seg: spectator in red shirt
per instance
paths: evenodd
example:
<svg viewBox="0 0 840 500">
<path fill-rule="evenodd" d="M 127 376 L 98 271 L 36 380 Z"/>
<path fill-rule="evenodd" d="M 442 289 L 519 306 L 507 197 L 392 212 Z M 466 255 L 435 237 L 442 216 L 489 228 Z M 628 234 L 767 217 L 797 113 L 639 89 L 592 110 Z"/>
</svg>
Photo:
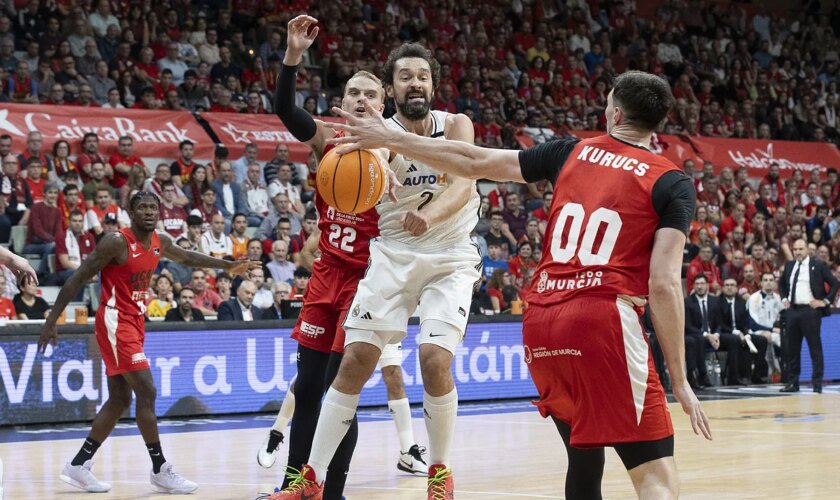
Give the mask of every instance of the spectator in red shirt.
<svg viewBox="0 0 840 500">
<path fill-rule="evenodd" d="M 553 199 L 553 191 L 545 191 L 542 196 L 543 200 L 543 206 L 533 211 L 532 216 L 538 220 L 541 224 L 544 232 L 544 228 L 548 221 L 548 213 L 550 209 L 551 203 Z"/>
<path fill-rule="evenodd" d="M 74 210 L 79 210 L 83 215 L 87 209 L 84 199 L 80 195 L 81 193 L 77 185 L 71 184 L 66 184 L 59 196 L 58 206 L 62 214 L 62 228 L 66 229 L 68 226 L 70 215 Z"/>
<path fill-rule="evenodd" d="M 127 183 L 129 174 L 134 166 L 138 166 L 146 170 L 145 165 L 140 157 L 133 154 L 133 140 L 131 136 L 126 135 L 119 138 L 118 145 L 118 151 L 110 156 L 108 164 L 112 167 L 114 174 L 111 184 L 115 189 L 119 189 Z"/>
<path fill-rule="evenodd" d="M 79 87 L 79 95 L 77 105 L 81 107 L 94 107 L 96 108 L 101 107 L 93 98 L 93 94 L 92 89 L 89 84 L 84 84 Z"/>
<path fill-rule="evenodd" d="M 222 88 L 219 94 L 218 102 L 212 103 L 210 110 L 212 112 L 219 112 L 234 113 L 238 112 L 236 108 L 231 105 L 231 100 L 232 94 L 230 90 L 226 88 Z"/>
<path fill-rule="evenodd" d="M 32 203 L 34 204 L 44 201 L 44 196 L 45 184 L 46 182 L 42 176 L 43 167 L 40 159 L 36 157 L 28 159 L 27 170 L 27 175 L 25 179 L 32 197 Z"/>
<path fill-rule="evenodd" d="M 86 183 L 90 180 L 91 172 L 91 163 L 98 161 L 105 165 L 105 178 L 113 178 L 113 170 L 107 163 L 105 157 L 98 151 L 99 143 L 99 138 L 95 132 L 87 132 L 83 137 L 81 145 L 82 152 L 78 155 L 77 162 L 82 180 Z"/>
<path fill-rule="evenodd" d="M 201 269 L 193 269 L 190 285 L 195 293 L 195 298 L 193 301 L 193 308 L 200 310 L 205 315 L 215 316 L 218 308 L 221 302 L 219 295 L 207 285 L 207 279 L 205 271 Z"/>
<path fill-rule="evenodd" d="M 167 92 L 174 91 L 177 93 L 177 87 L 172 83 L 173 77 L 173 72 L 169 69 L 164 69 L 160 74 L 160 80 L 152 85 L 152 89 L 154 90 L 156 99 L 162 101 L 165 99 Z"/>
<path fill-rule="evenodd" d="M 42 275 L 47 275 L 49 271 L 48 258 L 55 251 L 55 238 L 62 230 L 62 215 L 57 206 L 59 190 L 55 184 L 50 183 L 44 189 L 44 201 L 32 205 L 29 223 L 27 227 L 27 242 L 23 251 L 27 254 L 41 254 L 41 261 L 38 272 Z"/>
<path fill-rule="evenodd" d="M 483 147 L 502 148 L 501 129 L 495 120 L 496 116 L 494 107 L 486 107 L 481 110 L 481 121 L 474 124 L 475 134 L 475 144 Z"/>
<path fill-rule="evenodd" d="M 132 109 L 152 110 L 160 109 L 161 105 L 160 101 L 156 100 L 155 95 L 155 90 L 150 87 L 144 87 L 140 93 L 140 100 L 136 102 L 132 107 Z"/>
<path fill-rule="evenodd" d="M 722 242 L 727 239 L 727 235 L 737 227 L 743 228 L 745 232 L 750 232 L 751 228 L 750 222 L 746 220 L 746 206 L 742 203 L 737 203 L 734 208 L 732 214 L 721 222 L 718 233 L 718 239 Z"/>
<path fill-rule="evenodd" d="M 694 280 L 697 275 L 701 274 L 705 275 L 713 292 L 718 294 L 722 288 L 722 282 L 719 268 L 713 261 L 713 251 L 710 245 L 705 245 L 700 248 L 697 258 L 696 256 L 689 265 L 686 277 L 686 282 L 688 289 L 688 293 L 692 292 L 694 284 Z"/>
<path fill-rule="evenodd" d="M 37 131 L 32 131 L 27 134 L 27 146 L 25 151 L 19 155 L 20 163 L 21 166 L 27 166 L 30 159 L 35 158 L 39 159 L 42 170 L 40 175 L 43 179 L 47 179 L 48 173 L 52 168 L 50 158 L 43 152 L 43 138 L 41 133 Z"/>
<path fill-rule="evenodd" d="M 267 112 L 263 105 L 262 98 L 259 92 L 253 90 L 248 92 L 247 97 L 247 107 L 242 110 L 241 113 L 254 114 L 266 114 Z"/>
</svg>

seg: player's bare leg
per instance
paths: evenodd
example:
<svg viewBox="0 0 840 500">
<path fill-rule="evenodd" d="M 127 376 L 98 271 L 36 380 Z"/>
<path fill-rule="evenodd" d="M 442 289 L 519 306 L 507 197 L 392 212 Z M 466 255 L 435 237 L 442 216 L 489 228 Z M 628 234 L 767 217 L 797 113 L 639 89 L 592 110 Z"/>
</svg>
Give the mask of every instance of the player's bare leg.
<svg viewBox="0 0 840 500">
<path fill-rule="evenodd" d="M 428 481 L 428 498 L 451 498 L 454 494 L 454 481 L 451 469 L 447 466 L 454 433 L 455 420 L 457 415 L 458 397 L 451 371 L 453 355 L 450 351 L 434 344 L 420 344 L 420 362 L 424 385 L 424 413 L 429 441 L 429 449 L 430 463 Z"/>
<path fill-rule="evenodd" d="M 131 387 L 121 375 L 115 375 L 107 378 L 109 397 L 93 420 L 91 431 L 77 454 L 71 462 L 65 465 L 60 476 L 63 481 L 78 488 L 90 492 L 106 492 L 110 490 L 111 486 L 98 480 L 91 471 L 93 456 L 104 441 L 110 434 L 121 416 L 129 409 L 132 399 L 132 392 Z"/>
<path fill-rule="evenodd" d="M 308 463 L 293 479 L 287 488 L 270 496 L 271 500 L 288 500 L 304 498 L 318 500 L 322 498 L 324 481 L 326 477 L 328 468 L 339 445 L 353 422 L 362 388 L 373 372 L 381 355 L 381 350 L 378 346 L 364 342 L 354 342 L 347 345 L 336 377 L 328 391 L 322 405 Z M 352 337 L 348 330 L 348 338 Z M 369 336 L 374 336 L 372 331 Z"/>
<path fill-rule="evenodd" d="M 400 456 L 397 469 L 410 474 L 427 475 L 427 463 L 422 457 L 427 450 L 417 444 L 414 437 L 410 405 L 408 400 L 403 381 L 403 373 L 399 365 L 382 366 L 382 376 L 387 388 L 388 407 L 396 426 L 400 442 Z"/>
<path fill-rule="evenodd" d="M 174 471 L 172 465 L 165 460 L 161 447 L 155 411 L 156 389 L 150 369 L 128 372 L 122 375 L 135 393 L 136 399 L 136 421 L 149 453 L 153 464 L 153 468 L 150 475 L 150 481 L 157 490 L 163 492 L 181 494 L 192 492 L 199 486 L 195 483 L 187 480 Z"/>
<path fill-rule="evenodd" d="M 628 471 L 639 499 L 644 500 L 677 499 L 679 495 L 680 483 L 674 457 L 664 457 L 659 459 L 650 461 L 640 465 Z"/>
</svg>

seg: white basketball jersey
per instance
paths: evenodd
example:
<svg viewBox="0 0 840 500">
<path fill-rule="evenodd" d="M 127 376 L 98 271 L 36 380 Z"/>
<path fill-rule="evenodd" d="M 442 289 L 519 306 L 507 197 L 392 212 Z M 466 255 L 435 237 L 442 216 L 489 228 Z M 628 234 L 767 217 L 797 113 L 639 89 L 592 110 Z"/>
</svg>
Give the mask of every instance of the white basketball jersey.
<svg viewBox="0 0 840 500">
<path fill-rule="evenodd" d="M 403 186 L 396 189 L 397 202 L 393 202 L 386 194 L 377 206 L 379 217 L 380 236 L 427 249 L 445 248 L 452 244 L 469 240 L 469 235 L 477 223 L 480 197 L 474 188 L 468 202 L 448 218 L 431 226 L 427 232 L 419 236 L 414 236 L 404 230 L 401 220 L 404 214 L 413 210 L 422 210 L 428 204 L 434 201 L 451 186 L 447 179 L 448 175 L 440 172 L 425 164 L 397 154 L 390 162 L 390 166 Z M 433 121 L 431 137 L 445 140 L 444 131 L 447 112 L 434 110 L 429 112 Z M 395 115 L 385 122 L 389 128 L 406 130 Z"/>
</svg>

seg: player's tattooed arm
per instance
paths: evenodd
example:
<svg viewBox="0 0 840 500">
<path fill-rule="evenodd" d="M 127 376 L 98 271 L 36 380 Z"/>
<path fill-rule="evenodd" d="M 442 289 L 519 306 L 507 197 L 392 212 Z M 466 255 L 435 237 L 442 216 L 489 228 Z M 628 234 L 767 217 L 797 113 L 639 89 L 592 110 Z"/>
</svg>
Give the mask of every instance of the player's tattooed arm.
<svg viewBox="0 0 840 500">
<path fill-rule="evenodd" d="M 39 352 L 44 353 L 48 344 L 56 345 L 57 341 L 56 323 L 58 318 L 72 299 L 77 296 L 82 287 L 86 284 L 106 266 L 112 263 L 120 264 L 126 261 L 128 257 L 127 245 L 122 233 L 107 233 L 98 243 L 94 250 L 62 287 L 46 320 L 38 344 Z"/>
<path fill-rule="evenodd" d="M 184 249 L 174 243 L 169 235 L 165 233 L 158 233 L 161 242 L 162 252 L 163 256 L 168 258 L 183 265 L 196 268 L 212 268 L 225 270 L 232 275 L 239 275 L 243 276 L 252 269 L 263 266 L 261 263 L 253 261 L 230 261 L 216 258 L 197 252 Z"/>
</svg>

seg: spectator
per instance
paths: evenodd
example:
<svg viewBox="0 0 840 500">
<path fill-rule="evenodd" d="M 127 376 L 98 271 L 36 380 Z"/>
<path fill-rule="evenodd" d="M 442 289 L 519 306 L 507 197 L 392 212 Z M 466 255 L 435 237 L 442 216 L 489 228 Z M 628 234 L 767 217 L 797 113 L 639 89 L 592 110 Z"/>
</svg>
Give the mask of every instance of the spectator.
<svg viewBox="0 0 840 500">
<path fill-rule="evenodd" d="M 743 251 L 739 250 L 735 250 L 732 254 L 732 259 L 721 266 L 721 278 L 725 280 L 729 278 L 734 279 L 738 283 L 742 282 L 744 277 L 744 268 L 745 260 Z"/>
<path fill-rule="evenodd" d="M 29 188 L 33 204 L 41 203 L 44 199 L 44 191 L 46 183 L 45 178 L 42 177 L 43 171 L 43 167 L 40 159 L 36 157 L 27 160 L 27 174 L 25 180 Z"/>
<path fill-rule="evenodd" d="M 41 133 L 37 131 L 32 131 L 27 134 L 27 144 L 26 149 L 23 153 L 19 155 L 20 165 L 27 166 L 30 160 L 35 159 L 39 160 L 42 171 L 38 173 L 43 179 L 47 179 L 48 172 L 53 170 L 52 162 L 43 150 L 43 138 Z"/>
<path fill-rule="evenodd" d="M 96 194 L 100 189 L 105 189 L 111 193 L 114 192 L 105 178 L 106 166 L 102 161 L 96 160 L 88 166 L 90 174 L 89 181 L 82 187 L 82 194 L 88 208 L 92 208 L 94 205 Z M 106 168 L 110 169 L 110 165 Z"/>
<path fill-rule="evenodd" d="M 509 304 L 504 299 L 502 291 L 504 287 L 512 285 L 511 278 L 511 274 L 506 270 L 502 268 L 495 268 L 487 282 L 486 289 L 491 301 L 495 313 L 498 314 L 509 309 Z"/>
<path fill-rule="evenodd" d="M 162 72 L 161 74 L 165 73 L 168 70 L 172 78 L 172 83 L 175 87 L 181 85 L 184 81 L 185 74 L 189 69 L 188 65 L 181 59 L 179 44 L 175 42 L 171 42 L 167 47 L 166 52 L 166 56 L 158 61 L 158 65 Z"/>
<path fill-rule="evenodd" d="M 193 208 L 189 215 L 198 215 L 203 220 L 203 226 L 202 230 L 206 231 L 209 227 L 213 216 L 221 213 L 216 205 L 217 194 L 214 188 L 209 185 L 203 188 L 201 199 L 201 203 Z"/>
<path fill-rule="evenodd" d="M 96 162 L 100 162 L 104 165 L 103 178 L 113 178 L 113 170 L 104 157 L 99 151 L 99 139 L 96 133 L 88 132 L 83 136 L 82 145 L 82 150 L 77 159 L 78 166 L 81 170 L 81 176 L 83 181 L 87 182 L 92 175 L 92 164 Z M 92 200 L 93 192 L 89 198 L 85 193 L 86 200 Z"/>
<path fill-rule="evenodd" d="M 192 269 L 189 267 L 173 261 L 165 261 L 165 268 L 162 272 L 162 274 L 167 273 L 172 277 L 175 290 L 182 290 L 182 287 L 189 285 L 192 279 Z M 192 250 L 192 244 L 187 236 L 181 236 L 180 238 L 176 239 L 175 244 L 184 249 Z M 200 220 L 199 222 L 199 229 L 200 227 Z"/>
<path fill-rule="evenodd" d="M 192 271 L 192 278 L 190 284 L 191 289 L 194 293 L 194 299 L 192 303 L 193 309 L 198 311 L 207 316 L 214 316 L 221 302 L 221 299 L 216 292 L 207 286 L 205 270 L 200 269 L 196 269 Z"/>
<path fill-rule="evenodd" d="M 288 243 L 282 240 L 278 240 L 273 242 L 271 247 L 273 260 L 267 264 L 267 268 L 274 282 L 286 282 L 290 284 L 293 282 L 295 267 L 293 263 L 287 260 L 288 252 Z"/>
<path fill-rule="evenodd" d="M 256 287 L 254 283 L 248 280 L 242 282 L 237 290 L 237 298 L 222 302 L 219 306 L 218 321 L 244 321 L 248 322 L 261 319 L 262 313 L 257 307 L 253 305 L 253 300 L 256 293 Z"/>
<path fill-rule="evenodd" d="M 247 217 L 241 213 L 237 213 L 233 216 L 232 223 L 232 230 L 228 235 L 231 248 L 231 256 L 236 260 L 242 260 L 247 258 L 247 245 L 250 238 L 245 234 L 248 227 Z"/>
<path fill-rule="evenodd" d="M 77 60 L 77 70 L 80 76 L 84 79 L 83 83 L 89 81 L 89 77 L 97 72 L 97 67 L 99 62 L 104 62 L 98 52 L 97 43 L 93 40 L 88 40 L 85 44 L 84 51 L 84 55 Z"/>
<path fill-rule="evenodd" d="M 231 241 L 225 234 L 225 218 L 219 213 L 212 214 L 210 229 L 204 232 L 201 238 L 199 247 L 201 252 L 212 257 L 221 258 L 232 255 L 233 251 Z"/>
<path fill-rule="evenodd" d="M 74 184 L 66 184 L 59 195 L 58 206 L 62 214 L 62 227 L 66 229 L 68 226 L 70 215 L 73 210 L 78 210 L 83 216 L 87 209 L 84 200 L 81 198 L 79 188 Z"/>
<path fill-rule="evenodd" d="M 510 259 L 508 263 L 508 267 L 512 277 L 513 283 L 518 289 L 525 289 L 530 286 L 532 277 L 539 263 L 534 257 L 534 246 L 530 241 L 524 240 L 518 246 L 517 255 Z"/>
<path fill-rule="evenodd" d="M 157 277 L 154 287 L 155 294 L 154 297 L 149 303 L 147 307 L 147 314 L 149 318 L 165 318 L 169 310 L 177 306 L 174 296 L 174 287 L 172 279 L 168 276 L 163 274 Z"/>
<path fill-rule="evenodd" d="M 713 261 L 713 254 L 711 246 L 707 245 L 700 246 L 699 255 L 689 264 L 686 278 L 688 289 L 688 293 L 692 293 L 692 287 L 696 277 L 701 274 L 706 277 L 706 285 L 711 288 L 714 293 L 719 293 L 722 286 L 719 267 Z"/>
<path fill-rule="evenodd" d="M 278 144 L 275 149 L 275 157 L 265 165 L 263 172 L 266 185 L 272 184 L 277 177 L 279 168 L 280 166 L 290 164 L 288 159 L 289 155 L 288 145 L 284 144 Z M 246 158 L 248 153 L 246 148 Z M 248 166 L 255 163 L 251 162 Z"/>
<path fill-rule="evenodd" d="M 162 186 L 162 198 L 160 206 L 160 218 L 158 222 L 158 229 L 165 231 L 175 240 L 187 232 L 187 213 L 182 207 L 175 204 L 175 199 L 177 195 L 177 186 L 170 180 L 164 182 Z M 168 165 L 162 164 L 157 169 L 169 169 Z"/>
<path fill-rule="evenodd" d="M 487 243 L 488 247 L 492 244 L 496 244 L 502 251 L 502 256 L 507 255 L 511 248 L 515 248 L 517 241 L 511 233 L 508 226 L 505 224 L 503 214 L 498 210 L 491 210 L 489 214 L 489 230 L 484 236 Z"/>
<path fill-rule="evenodd" d="M 145 166 L 133 165 L 130 170 L 127 183 L 122 186 L 119 190 L 120 202 L 120 207 L 128 207 L 128 204 L 131 197 L 138 192 L 142 191 L 147 182 L 147 172 Z"/>
<path fill-rule="evenodd" d="M 760 372 L 759 360 L 755 360 L 756 364 L 756 374 L 763 380 L 770 376 L 772 382 L 776 382 L 775 378 L 781 373 L 781 365 L 779 359 L 781 344 L 781 332 L 779 322 L 783 306 L 781 298 L 776 291 L 776 279 L 774 273 L 764 273 L 761 278 L 761 290 L 751 294 L 747 302 L 749 321 L 749 331 L 751 335 L 762 336 L 769 347 L 767 352 L 770 365 L 767 372 Z M 769 373 L 772 368 L 773 376 Z"/>
<path fill-rule="evenodd" d="M 177 88 L 179 96 L 185 108 L 192 112 L 209 110 L 210 104 L 207 92 L 198 86 L 197 73 L 191 69 L 187 69 L 183 75 L 183 81 Z"/>
<path fill-rule="evenodd" d="M 248 226 L 258 227 L 262 221 L 269 213 L 269 199 L 265 184 L 262 182 L 260 168 L 258 164 L 254 163 L 248 166 L 247 177 L 243 183 L 241 189 L 244 194 L 247 211 Z"/>
<path fill-rule="evenodd" d="M 720 309 L 716 297 L 708 294 L 708 281 L 705 275 L 696 275 L 691 285 L 693 292 L 685 300 L 685 349 L 688 380 L 690 385 L 696 389 L 700 389 L 711 386 L 706 369 L 705 356 L 705 345 L 710 345 L 715 351 L 720 347 L 719 320 L 717 313 Z"/>
<path fill-rule="evenodd" d="M 246 205 L 241 186 L 241 183 L 234 182 L 234 174 L 230 162 L 225 161 L 219 164 L 219 178 L 214 181 L 212 185 L 216 193 L 216 207 L 227 220 L 231 220 L 232 214 L 246 212 Z"/>
<path fill-rule="evenodd" d="M 301 299 L 304 297 L 311 275 L 310 271 L 303 267 L 297 267 L 294 272 L 293 277 L 293 289 L 291 295 L 293 299 Z"/>
<path fill-rule="evenodd" d="M 54 184 L 48 184 L 45 189 L 44 200 L 33 205 L 31 211 L 31 215 L 27 230 L 27 242 L 22 251 L 26 254 L 40 254 L 41 262 L 38 270 L 39 276 L 47 276 L 49 272 L 49 256 L 55 252 L 55 238 L 62 230 L 62 222 L 63 216 L 57 206 L 58 194 L 58 187 Z"/>
<path fill-rule="evenodd" d="M 523 207 L 521 206 L 518 194 L 509 192 L 505 198 L 505 208 L 502 212 L 503 219 L 513 237 L 512 245 L 514 245 L 525 235 L 528 216 Z"/>
<path fill-rule="evenodd" d="M 56 181 L 70 173 L 78 176 L 80 173 L 79 169 L 74 161 L 70 159 L 70 146 L 68 142 L 64 140 L 58 140 L 53 144 L 52 153 L 52 173 L 47 175 L 49 180 Z"/>
<path fill-rule="evenodd" d="M 84 217 L 83 213 L 77 210 L 73 210 L 70 215 L 68 228 L 59 232 L 55 239 L 55 255 L 56 259 L 55 280 L 49 280 L 53 285 L 62 286 L 76 270 L 81 264 L 82 260 L 81 243 L 84 237 L 86 244 L 86 254 L 90 253 L 94 245 L 92 240 L 87 240 L 84 235 Z"/>
<path fill-rule="evenodd" d="M 285 217 L 290 221 L 290 234 L 298 234 L 302 228 L 299 216 L 290 211 L 290 202 L 287 196 L 281 193 L 276 195 L 273 199 L 274 210 L 268 216 L 264 218 L 257 231 L 255 237 L 263 241 L 271 236 L 276 230 L 277 225 L 280 219 Z"/>
<path fill-rule="evenodd" d="M 285 164 L 278 167 L 277 176 L 266 188 L 269 198 L 273 199 L 279 194 L 284 194 L 289 200 L 292 211 L 299 216 L 305 214 L 305 209 L 302 202 L 300 188 L 292 184 L 292 168 L 290 164 Z"/>
<path fill-rule="evenodd" d="M 3 163 L 3 176 L 0 180 L 0 205 L 4 212 L 4 217 L 0 218 L 0 241 L 5 242 L 9 241 L 9 235 L 11 227 L 18 224 L 26 225 L 29 219 L 29 209 L 32 205 L 32 198 L 29 185 L 19 174 L 19 159 L 10 153 L 1 159 Z"/>
<path fill-rule="evenodd" d="M 730 384 L 749 385 L 751 381 L 757 383 L 761 381 L 750 375 L 752 372 L 747 339 L 749 323 L 745 300 L 739 296 L 735 278 L 724 279 L 723 290 L 719 302 L 721 308 L 719 312 L 721 343 L 727 350 L 727 373 Z M 753 346 L 759 353 L 756 357 L 763 360 L 766 353 L 767 342 L 762 338 L 749 339 Z M 746 365 L 744 371 L 741 370 L 742 364 Z M 765 361 L 764 372 L 767 370 Z"/>
<path fill-rule="evenodd" d="M 197 215 L 188 215 L 187 220 L 188 231 L 186 235 L 190 250 L 199 251 L 201 237 L 204 231 L 205 224 L 202 218 Z"/>
<path fill-rule="evenodd" d="M 174 182 L 179 186 L 184 186 L 189 184 L 194 169 L 200 166 L 193 161 L 194 147 L 194 142 L 185 140 L 179 143 L 180 158 L 170 165 L 170 174 Z"/>
<path fill-rule="evenodd" d="M 105 36 L 110 25 L 120 26 L 120 21 L 111 13 L 110 2 L 107 0 L 100 0 L 97 3 L 96 11 L 90 14 L 88 18 L 88 23 L 93 32 L 94 35 L 101 38 Z"/>
<path fill-rule="evenodd" d="M 105 219 L 106 215 L 111 215 L 113 220 L 120 227 L 129 227 L 131 223 L 127 213 L 113 202 L 111 188 L 107 187 L 101 187 L 97 189 L 95 197 L 96 204 L 87 211 L 85 218 L 85 231 L 91 231 L 98 236 L 104 231 L 103 223 Z"/>
<path fill-rule="evenodd" d="M 13 301 L 5 296 L 5 293 L 0 293 L 0 322 L 4 322 L 17 319 L 17 315 Z M 7 285 L 7 279 L 5 274 L 0 273 L 0 292 L 5 292 Z"/>
<path fill-rule="evenodd" d="M 282 302 L 289 299 L 291 291 L 291 287 L 288 283 L 282 282 L 277 282 L 271 285 L 273 299 L 271 305 L 263 310 L 261 319 L 265 320 L 286 319 L 282 317 Z"/>
<path fill-rule="evenodd" d="M 170 166 L 165 163 L 160 163 L 156 168 L 154 178 L 148 180 L 144 189 L 155 194 L 161 201 L 164 197 L 164 187 L 170 183 L 174 186 L 174 195 L 171 202 L 176 206 L 183 207 L 188 204 L 188 200 L 182 189 L 173 181 L 171 173 Z"/>
<path fill-rule="evenodd" d="M 193 307 L 195 296 L 194 291 L 188 287 L 183 287 L 178 294 L 178 306 L 170 309 L 166 312 L 165 319 L 166 322 L 181 322 L 204 321 L 204 317 L 202 311 Z"/>
<path fill-rule="evenodd" d="M 274 299 L 272 292 L 266 288 L 265 272 L 261 267 L 250 271 L 248 275 L 249 279 L 255 284 L 257 290 L 253 300 L 253 304 L 260 309 L 264 309 L 268 307 L 273 303 Z"/>
<path fill-rule="evenodd" d="M 32 320 L 45 319 L 51 309 L 49 305 L 42 297 L 38 296 L 38 288 L 34 279 L 29 275 L 24 275 L 20 283 L 20 293 L 15 296 L 13 300 L 14 309 L 17 313 L 17 320 Z"/>
<path fill-rule="evenodd" d="M 230 300 L 232 296 L 231 292 L 232 290 L 233 280 L 231 276 L 226 273 L 222 272 L 216 278 L 216 291 L 221 299 L 223 301 Z"/>
<path fill-rule="evenodd" d="M 254 143 L 248 143 L 245 147 L 244 156 L 231 164 L 235 177 L 235 182 L 241 184 L 247 177 L 247 172 L 248 166 L 254 163 L 257 163 L 258 153 L 258 146 Z"/>
<path fill-rule="evenodd" d="M 509 270 L 507 261 L 503 259 L 500 246 L 497 242 L 488 240 L 488 254 L 482 258 L 482 263 L 484 274 L 484 279 L 488 281 L 496 269 L 501 269 L 505 271 Z"/>
</svg>

